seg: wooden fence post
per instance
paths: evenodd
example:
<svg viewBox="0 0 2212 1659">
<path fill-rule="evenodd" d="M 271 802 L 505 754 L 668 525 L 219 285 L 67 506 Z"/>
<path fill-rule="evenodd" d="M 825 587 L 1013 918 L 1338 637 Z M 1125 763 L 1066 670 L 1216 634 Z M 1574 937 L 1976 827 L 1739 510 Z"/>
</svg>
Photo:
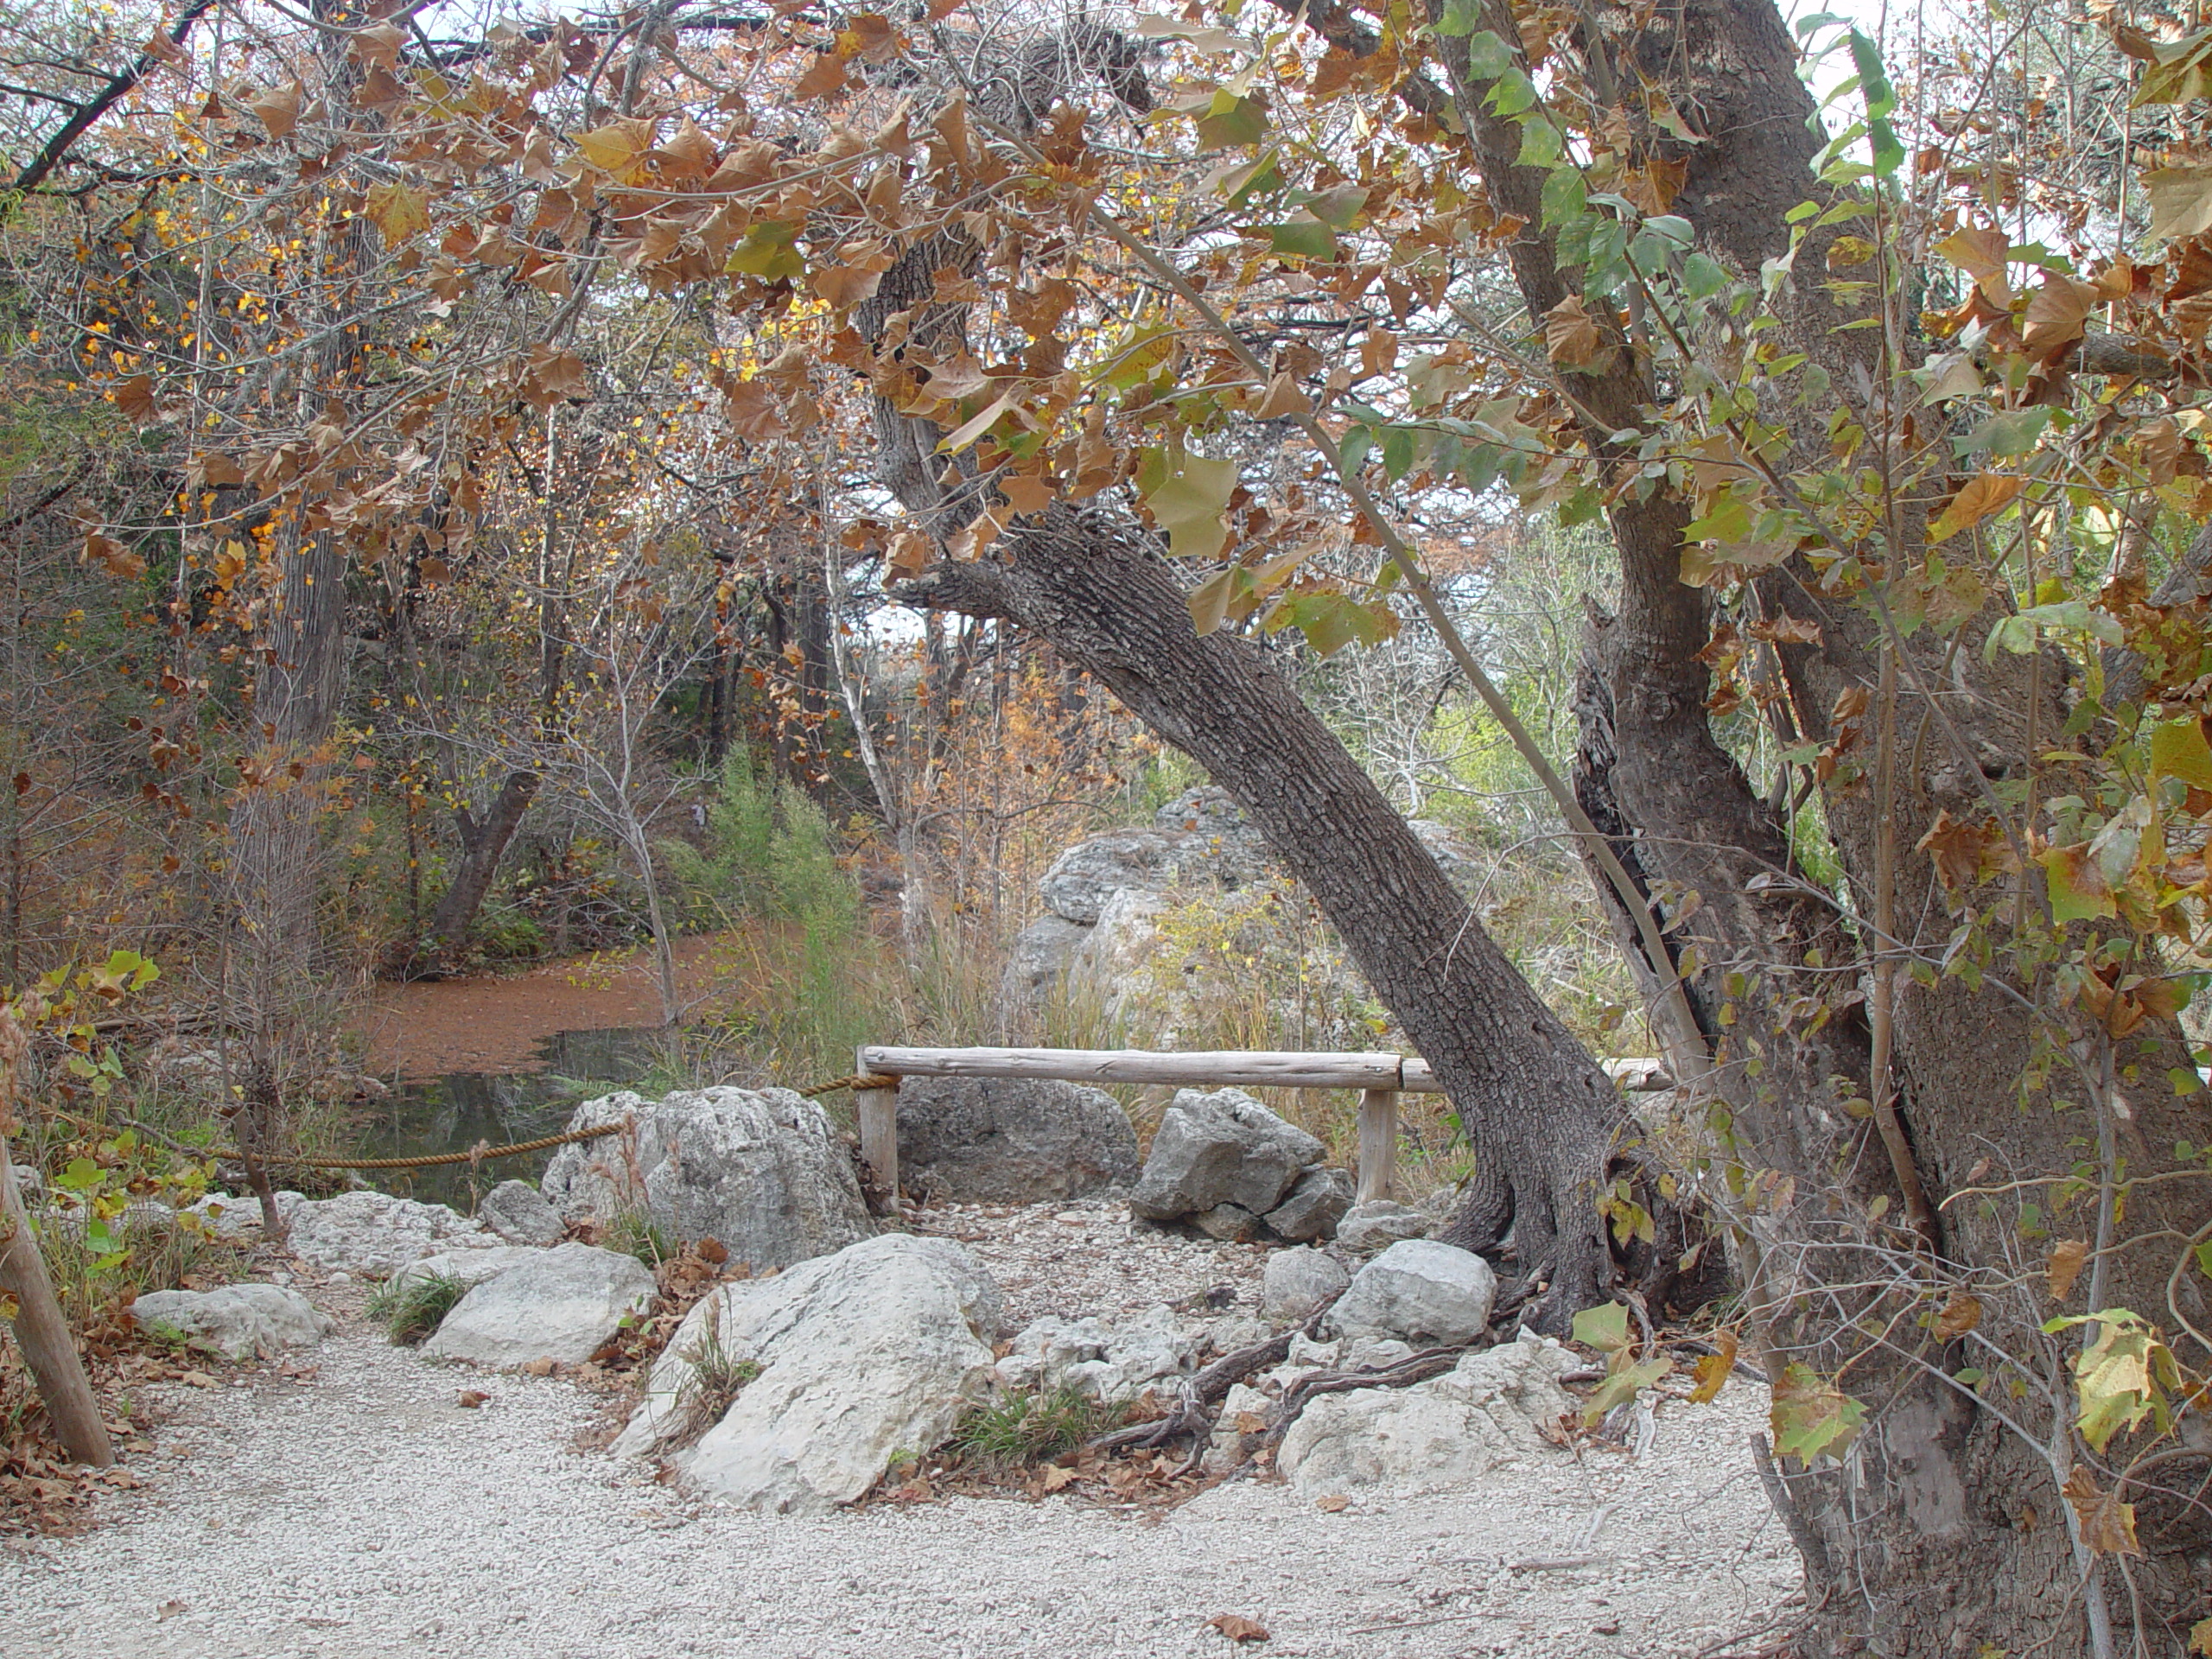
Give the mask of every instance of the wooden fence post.
<svg viewBox="0 0 2212 1659">
<path fill-rule="evenodd" d="M 1357 1201 L 1363 1204 L 1390 1197 L 1394 1176 L 1397 1136 L 1397 1090 L 1388 1089 L 1368 1089 L 1362 1092 L 1358 1122 L 1358 1166 Z"/>
<path fill-rule="evenodd" d="M 897 1084 L 894 1077 L 891 1088 L 856 1090 L 855 1097 L 861 1154 L 879 1186 L 883 1190 L 893 1211 L 896 1211 L 899 1179 L 897 1130 Z M 861 1075 L 871 1075 L 867 1049 L 858 1051 L 855 1068 Z"/>
</svg>

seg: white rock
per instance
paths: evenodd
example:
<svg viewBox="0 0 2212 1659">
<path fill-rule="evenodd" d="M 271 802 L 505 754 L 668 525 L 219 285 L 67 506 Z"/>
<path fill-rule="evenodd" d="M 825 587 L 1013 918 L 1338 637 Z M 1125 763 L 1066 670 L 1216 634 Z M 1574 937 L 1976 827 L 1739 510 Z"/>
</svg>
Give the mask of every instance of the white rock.
<svg viewBox="0 0 2212 1659">
<path fill-rule="evenodd" d="M 1471 1483 L 1523 1457 L 1566 1460 L 1572 1454 L 1547 1442 L 1537 1427 L 1573 1405 L 1555 1380 L 1574 1360 L 1559 1344 L 1533 1336 L 1463 1358 L 1455 1371 L 1411 1388 L 1362 1389 L 1317 1397 L 1309 1402 L 1281 1443 L 1277 1465 L 1304 1497 L 1371 1487 L 1402 1492 Z"/>
<path fill-rule="evenodd" d="M 335 1322 L 295 1291 L 269 1284 L 240 1284 L 205 1291 L 175 1290 L 144 1294 L 137 1298 L 130 1311 L 142 1329 L 159 1334 L 169 1334 L 212 1349 L 235 1361 L 255 1356 L 271 1357 L 287 1347 L 314 1345 L 335 1330 Z"/>
<path fill-rule="evenodd" d="M 1370 1337 L 1363 1337 L 1349 1341 L 1343 1363 L 1345 1369 L 1372 1371 L 1389 1369 L 1412 1357 L 1415 1351 L 1409 1344 L 1395 1338 Z"/>
<path fill-rule="evenodd" d="M 686 1243 L 712 1237 L 728 1249 L 733 1259 L 759 1268 L 785 1266 L 839 1249 L 872 1232 L 847 1148 L 820 1106 L 786 1090 L 720 1088 L 671 1093 L 656 1102 L 626 1091 L 582 1103 L 569 1121 L 570 1130 L 635 1119 L 635 1151 L 623 1147 L 620 1135 L 564 1146 L 552 1158 L 542 1184 L 545 1198 L 567 1221 L 605 1220 L 642 1205 L 658 1224 Z"/>
<path fill-rule="evenodd" d="M 1346 1249 L 1363 1254 L 1380 1250 L 1397 1242 L 1427 1236 L 1434 1218 L 1389 1199 L 1376 1199 L 1353 1205 L 1338 1222 L 1335 1236 L 1337 1242 Z"/>
<path fill-rule="evenodd" d="M 1085 1394 L 1110 1403 L 1133 1401 L 1160 1379 L 1181 1375 L 1192 1365 L 1197 1344 L 1171 1308 L 1161 1303 L 1150 1308 L 1129 1326 L 1109 1331 L 1105 1357 L 1069 1366 L 1065 1380 Z"/>
<path fill-rule="evenodd" d="M 493 1247 L 445 1252 L 419 1259 L 403 1267 L 391 1277 L 396 1287 L 418 1278 L 442 1276 L 453 1279 L 471 1288 L 541 1258 L 546 1252 L 522 1246 L 502 1245 Z"/>
<path fill-rule="evenodd" d="M 1324 1148 L 1316 1138 L 1283 1120 L 1244 1090 L 1228 1089 L 1211 1091 L 1179 1090 L 1160 1120 L 1129 1206 L 1135 1216 L 1165 1221 L 1232 1205 L 1255 1216 L 1273 1209 Z"/>
<path fill-rule="evenodd" d="M 996 1286 L 964 1250 L 950 1240 L 887 1234 L 772 1276 L 725 1286 L 694 1307 L 652 1371 L 645 1400 L 616 1443 L 617 1451 L 640 1454 L 654 1446 L 692 1370 L 686 1357 L 713 1327 L 726 1354 L 761 1366 L 717 1424 L 676 1461 L 698 1486 L 744 1509 L 817 1515 L 861 1496 L 884 1474 L 893 1452 L 925 1452 L 948 1437 L 963 1410 L 986 1393 L 1000 1302 Z"/>
<path fill-rule="evenodd" d="M 207 1232 L 222 1238 L 257 1237 L 262 1230 L 262 1215 L 258 1200 L 251 1195 L 237 1196 L 217 1191 L 187 1206 L 184 1212 L 197 1216 Z M 306 1199 L 298 1192 L 280 1191 L 274 1194 L 280 1217 L 288 1219 Z"/>
<path fill-rule="evenodd" d="M 1263 1275 L 1262 1305 L 1269 1318 L 1286 1322 L 1302 1320 L 1346 1287 L 1351 1276 L 1342 1264 L 1323 1250 L 1304 1246 L 1274 1252 L 1268 1259 Z"/>
<path fill-rule="evenodd" d="M 1397 1338 L 1422 1345 L 1469 1342 L 1485 1329 L 1496 1294 L 1496 1277 L 1487 1262 L 1471 1252 L 1427 1239 L 1396 1243 L 1362 1268 L 1332 1311 L 1331 1322 L 1340 1335 Z"/>
<path fill-rule="evenodd" d="M 509 1243 L 518 1245 L 550 1246 L 562 1241 L 566 1229 L 560 1215 L 534 1186 L 519 1180 L 502 1181 L 485 1196 L 478 1206 L 478 1219 Z"/>
<path fill-rule="evenodd" d="M 288 1246 L 295 1255 L 318 1268 L 387 1274 L 416 1259 L 444 1251 L 501 1247 L 503 1242 L 478 1222 L 442 1205 L 423 1203 L 373 1191 L 356 1191 L 323 1200 L 298 1200 L 285 1214 Z"/>
<path fill-rule="evenodd" d="M 652 1274 L 633 1256 L 570 1242 L 543 1251 L 516 1251 L 531 1259 L 485 1280 L 461 1299 L 420 1350 L 426 1357 L 465 1360 L 489 1367 L 510 1368 L 543 1358 L 563 1363 L 581 1363 L 618 1332 L 624 1317 L 644 1309 L 656 1291 Z"/>
</svg>

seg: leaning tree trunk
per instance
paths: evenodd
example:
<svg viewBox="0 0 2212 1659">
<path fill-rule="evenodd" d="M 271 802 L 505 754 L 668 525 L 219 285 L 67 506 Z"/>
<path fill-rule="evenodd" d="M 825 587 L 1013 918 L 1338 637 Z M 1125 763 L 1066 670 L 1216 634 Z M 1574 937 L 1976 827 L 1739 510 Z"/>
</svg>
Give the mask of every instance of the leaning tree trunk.
<svg viewBox="0 0 2212 1659">
<path fill-rule="evenodd" d="M 480 820 L 465 807 L 454 810 L 455 826 L 463 850 L 448 887 L 433 917 L 427 937 L 413 944 L 402 971 L 412 976 L 442 967 L 462 941 L 487 895 L 506 849 L 521 823 L 539 785 L 538 775 L 525 770 L 511 772 L 485 816 Z"/>
<path fill-rule="evenodd" d="M 1869 1013 L 1803 1034 L 1850 938 L 1792 866 L 1782 828 L 1713 741 L 1706 710 L 1707 601 L 1679 580 L 1687 503 L 1618 492 L 1609 512 L 1624 573 L 1621 614 L 1592 640 L 1583 779 L 1670 909 L 1670 944 L 1697 953 L 1694 982 L 1726 1108 L 1725 1149 L 1741 1171 L 1751 1306 L 1777 1378 L 1791 1364 L 1846 1379 L 1868 1419 L 1842 1461 L 1765 1472 L 1806 1560 L 1816 1650 L 1915 1655 L 2009 1650 L 2113 1651 L 2112 1628 L 2133 1607 L 2151 1651 L 2178 1652 L 2202 1599 L 2187 1562 L 2212 1537 L 2201 1491 L 2204 1457 L 2184 1450 L 2172 1476 L 2104 1494 L 2133 1502 L 2146 1554 L 2122 1578 L 2089 1552 L 2062 1484 L 2072 1473 L 2111 1488 L 2073 1440 L 2071 1347 L 2040 1330 L 2048 1315 L 2119 1306 L 2163 1315 L 2175 1255 L 2202 1223 L 2202 1185 L 2139 1180 L 2175 1169 L 2174 1146 L 2206 1137 L 2202 1092 L 2177 1096 L 2168 1077 L 2195 1078 L 2189 1049 L 2171 1021 L 2152 1021 L 2120 1056 L 2094 1020 L 2063 1011 L 2048 982 L 1910 982 L 1896 964 L 1941 957 L 1958 905 L 1912 849 L 1945 810 L 1958 820 L 1986 814 L 1993 782 L 2030 777 L 2063 728 L 2063 667 L 2054 658 L 1980 661 L 1936 639 L 1896 640 L 1866 607 L 1828 592 L 1801 559 L 1757 587 L 1758 603 L 1818 631 L 1779 653 L 1798 728 L 1815 742 L 1859 738 L 1868 775 L 1823 792 L 1827 822 L 1847 877 L 1859 944 L 1875 944 Z M 1687 170 L 1674 206 L 1707 249 L 1747 275 L 1788 248 L 1789 209 L 1814 196 L 1812 111 L 1787 33 L 1770 4 L 1693 0 L 1656 15 L 1586 14 L 1576 48 L 1624 86 L 1660 84 L 1705 133 L 1694 145 L 1646 134 L 1649 149 Z M 1796 286 L 1778 302 L 1790 340 L 1864 404 L 1898 372 L 1821 283 L 1831 226 L 1813 229 L 1796 256 Z M 1452 86 L 1497 208 L 1538 226 L 1542 174 L 1516 165 L 1522 139 L 1460 73 Z M 2042 1275 L 2047 1226 L 2101 1240 L 2117 1158 L 2129 1177 L 2124 1232 L 2062 1300 Z M 1593 454 L 1664 398 L 1624 374 L 1571 378 Z M 1529 232 L 1510 249 L 1524 304 L 1539 318 L 1568 296 L 1546 238 Z M 1805 459 L 1826 453 L 1826 410 L 1776 407 Z M 1880 1089 L 1868 1026 L 1888 1015 L 1894 1093 Z M 1980 1346 L 1938 1316 L 1958 1296 L 1974 1297 Z M 1840 696 L 1870 710 L 1850 734 L 1830 719 Z M 1986 907 L 2037 902 L 2025 887 L 1974 895 Z M 1910 515 L 1893 564 L 1925 552 Z M 2084 1174 L 2088 1203 L 2060 1211 L 2067 1179 Z M 1485 24 L 1512 41 L 1513 19 L 1495 5 Z M 1953 1380 L 1970 1363 L 1995 1374 L 1987 1384 Z M 1978 641 L 1995 613 L 1963 628 Z"/>
</svg>

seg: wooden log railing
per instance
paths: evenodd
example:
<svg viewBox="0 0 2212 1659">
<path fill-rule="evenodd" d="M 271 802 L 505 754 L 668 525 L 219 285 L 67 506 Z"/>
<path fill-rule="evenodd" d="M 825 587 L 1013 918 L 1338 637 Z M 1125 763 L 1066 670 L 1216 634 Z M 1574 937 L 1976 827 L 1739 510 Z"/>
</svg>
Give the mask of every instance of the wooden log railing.
<svg viewBox="0 0 2212 1659">
<path fill-rule="evenodd" d="M 896 1080 L 904 1077 L 1006 1078 L 1185 1086 L 1341 1089 L 1359 1090 L 1357 1198 L 1361 1203 L 1389 1197 L 1395 1176 L 1398 1096 L 1402 1093 L 1443 1093 L 1426 1060 L 1392 1053 L 1237 1051 L 1162 1052 L 1150 1051 L 976 1047 L 934 1048 L 867 1046 L 857 1050 L 857 1071 L 867 1077 L 891 1078 L 891 1087 L 856 1090 L 861 1152 L 880 1186 L 894 1198 L 899 1190 Z M 1624 1089 L 1649 1090 L 1673 1086 L 1658 1063 L 1651 1060 L 1616 1060 L 1603 1063 Z"/>
</svg>

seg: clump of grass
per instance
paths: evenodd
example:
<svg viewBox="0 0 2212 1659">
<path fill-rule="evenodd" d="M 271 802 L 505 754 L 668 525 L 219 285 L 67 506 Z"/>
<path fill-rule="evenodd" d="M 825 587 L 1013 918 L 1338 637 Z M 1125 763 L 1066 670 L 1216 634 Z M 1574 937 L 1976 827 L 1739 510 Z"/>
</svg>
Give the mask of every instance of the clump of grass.
<svg viewBox="0 0 2212 1659">
<path fill-rule="evenodd" d="M 411 1345 L 421 1342 L 435 1332 L 447 1315 L 470 1287 L 459 1277 L 441 1273 L 397 1274 L 375 1292 L 365 1308 L 367 1318 L 382 1325 L 394 1344 Z"/>
<path fill-rule="evenodd" d="M 756 1361 L 737 1357 L 722 1342 L 720 1332 L 721 1303 L 709 1303 L 702 1335 L 688 1347 L 678 1351 L 677 1357 L 689 1369 L 677 1392 L 670 1414 L 652 1448 L 655 1455 L 693 1444 L 722 1418 L 745 1386 L 760 1376 L 762 1368 Z"/>
<path fill-rule="evenodd" d="M 1013 1390 L 994 1403 L 973 1409 L 956 1429 L 949 1446 L 963 1460 L 1003 1471 L 1053 1459 L 1117 1426 L 1125 1410 L 1088 1396 L 1070 1384 L 1047 1390 Z"/>
<path fill-rule="evenodd" d="M 638 1207 L 621 1211 L 604 1224 L 601 1231 L 600 1248 L 632 1255 L 653 1270 L 682 1253 L 675 1237 L 652 1220 L 648 1212 Z"/>
</svg>

